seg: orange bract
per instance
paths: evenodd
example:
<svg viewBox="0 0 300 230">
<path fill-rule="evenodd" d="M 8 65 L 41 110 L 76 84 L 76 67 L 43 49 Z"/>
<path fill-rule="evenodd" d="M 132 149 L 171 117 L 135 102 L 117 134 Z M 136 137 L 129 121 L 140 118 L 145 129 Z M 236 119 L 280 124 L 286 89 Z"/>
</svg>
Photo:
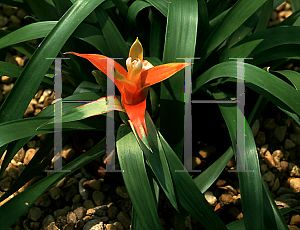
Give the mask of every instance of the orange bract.
<svg viewBox="0 0 300 230">
<path fill-rule="evenodd" d="M 107 57 L 102 55 L 90 54 L 81 54 L 73 52 L 67 52 L 87 59 L 91 62 L 91 63 L 109 77 L 115 84 L 121 93 L 122 105 L 126 111 L 131 122 L 140 138 L 143 139 L 144 134 L 148 136 L 145 121 L 146 100 L 149 88 L 152 85 L 160 82 L 170 77 L 182 69 L 191 64 L 187 63 L 171 63 L 153 67 L 151 63 L 143 59 L 143 49 L 138 37 L 131 47 L 128 58 L 126 61 L 127 71 L 118 63 Z M 114 65 L 108 71 L 107 60 L 110 60 Z"/>
</svg>

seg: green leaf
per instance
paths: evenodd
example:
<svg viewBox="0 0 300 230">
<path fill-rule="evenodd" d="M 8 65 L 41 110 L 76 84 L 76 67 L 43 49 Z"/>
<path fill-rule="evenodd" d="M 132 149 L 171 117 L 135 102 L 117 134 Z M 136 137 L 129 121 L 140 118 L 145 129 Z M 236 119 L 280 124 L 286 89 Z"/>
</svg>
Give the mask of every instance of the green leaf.
<svg viewBox="0 0 300 230">
<path fill-rule="evenodd" d="M 29 60 L 21 74 L 18 78 L 8 96 L 5 100 L 0 109 L 0 122 L 3 122 L 16 119 L 21 118 L 26 110 L 29 103 L 33 97 L 43 78 L 53 61 L 52 59 L 47 59 L 45 58 L 55 57 L 58 53 L 64 44 L 80 23 L 99 5 L 104 1 L 92 0 L 91 1 L 77 0 L 59 21 L 49 34 L 43 41 L 40 47 L 36 51 L 33 57 L 29 59 Z M 18 99 L 22 98 L 22 100 Z"/>
<path fill-rule="evenodd" d="M 280 71 L 273 71 L 276 73 L 282 74 L 284 76 L 292 83 L 296 90 L 300 91 L 300 73 L 295 71 L 289 70 L 282 70 Z"/>
<path fill-rule="evenodd" d="M 159 132 L 159 137 L 166 155 L 175 187 L 175 191 L 179 202 L 183 208 L 195 218 L 207 229 L 227 229 L 222 221 L 212 208 L 207 202 L 203 195 L 196 185 L 193 180 L 185 169 L 178 157 L 174 152 L 160 133 Z"/>
<path fill-rule="evenodd" d="M 163 63 L 174 62 L 183 62 L 183 59 L 176 59 L 179 58 L 189 58 L 194 57 L 196 44 L 198 20 L 198 2 L 195 0 L 187 0 L 185 1 L 175 0 L 169 3 L 168 11 L 163 58 Z M 161 101 L 161 131 L 170 145 L 181 159 L 183 152 L 184 110 L 184 72 L 181 71 L 176 74 L 161 84 L 161 93 L 160 97 Z"/>
<path fill-rule="evenodd" d="M 34 15 L 40 20 L 56 20 L 59 18 L 59 14 L 52 0 L 41 0 L 37 1 L 33 0 L 26 0 L 26 2 L 30 7 Z"/>
<path fill-rule="evenodd" d="M 168 1 L 166 0 L 144 0 L 148 2 L 152 5 L 158 10 L 166 17 L 167 17 L 168 11 Z"/>
<path fill-rule="evenodd" d="M 128 125 L 121 125 L 118 131 L 117 138 L 117 143 L 116 143 L 119 162 L 122 170 L 123 170 L 122 174 L 126 187 L 134 208 L 138 217 L 139 221 L 142 226 L 144 230 L 162 229 L 159 220 L 156 208 L 156 200 L 154 195 L 152 192 L 145 166 L 144 157 L 143 153 L 139 145 L 136 140 L 134 135 Z"/>
<path fill-rule="evenodd" d="M 268 72 L 252 65 L 245 63 L 244 65 L 245 71 L 245 75 L 244 77 L 246 85 L 247 86 L 267 98 L 271 101 L 276 105 L 286 109 L 291 110 L 300 115 L 300 93 L 295 89 L 287 83 Z M 207 71 L 198 77 L 193 83 L 193 93 L 195 93 L 201 86 L 210 81 L 217 78 L 224 77 L 237 78 L 237 61 L 232 61 L 230 62 L 225 62 L 217 65 L 211 68 Z M 291 94 L 294 97 L 290 97 Z"/>
<path fill-rule="evenodd" d="M 291 7 L 293 12 L 300 10 L 300 2 L 297 0 L 290 0 Z"/>
<path fill-rule="evenodd" d="M 258 22 L 257 26 L 254 32 L 254 33 L 267 29 L 270 20 L 271 14 L 273 10 L 273 0 L 267 0 L 267 2 L 263 5 L 261 15 Z"/>
</svg>

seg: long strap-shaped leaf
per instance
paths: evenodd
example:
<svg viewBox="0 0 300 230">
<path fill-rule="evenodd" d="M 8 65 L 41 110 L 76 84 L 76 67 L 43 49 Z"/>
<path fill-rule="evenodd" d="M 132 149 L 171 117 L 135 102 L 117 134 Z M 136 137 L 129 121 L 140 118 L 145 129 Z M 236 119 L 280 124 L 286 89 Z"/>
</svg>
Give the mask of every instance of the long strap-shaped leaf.
<svg viewBox="0 0 300 230">
<path fill-rule="evenodd" d="M 174 62 L 181 62 L 184 61 L 176 58 L 181 58 L 194 57 L 197 36 L 198 14 L 198 2 L 195 0 L 187 0 L 183 1 L 179 0 L 174 0 L 169 2 L 168 9 L 167 24 L 165 36 L 165 40 L 163 58 L 163 63 Z M 184 117 L 184 72 L 181 71 L 162 83 L 161 86 L 161 93 L 160 97 L 161 101 L 161 131 L 170 145 L 179 156 L 180 160 L 182 158 L 183 150 Z"/>
<path fill-rule="evenodd" d="M 142 226 L 144 230 L 151 230 L 155 229 L 160 230 L 162 229 L 159 220 L 157 212 L 155 196 L 152 192 L 149 180 L 146 171 L 144 156 L 142 151 L 134 136 L 129 127 L 125 125 L 121 125 L 118 131 L 117 138 L 117 147 L 118 157 L 120 164 L 122 170 L 124 170 L 122 173 L 125 184 L 134 208 L 136 212 L 139 222 Z"/>
<path fill-rule="evenodd" d="M 78 26 L 97 6 L 101 4 L 104 0 L 92 0 L 88 1 L 84 0 L 78 0 L 73 5 L 63 16 L 49 34 L 43 41 L 40 47 L 36 51 L 33 57 L 29 61 L 22 72 L 20 76 L 17 80 L 13 88 L 4 102 L 0 110 L 0 122 L 2 122 L 17 119 L 22 117 L 30 101 L 33 97 L 42 80 L 53 60 L 45 59 L 48 57 L 56 57 L 63 45 Z"/>
</svg>

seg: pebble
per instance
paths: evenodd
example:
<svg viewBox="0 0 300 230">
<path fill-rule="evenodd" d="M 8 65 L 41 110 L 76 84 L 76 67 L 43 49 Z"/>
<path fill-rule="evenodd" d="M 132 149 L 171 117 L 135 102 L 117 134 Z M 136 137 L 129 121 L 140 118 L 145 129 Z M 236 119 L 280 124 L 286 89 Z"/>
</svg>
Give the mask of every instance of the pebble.
<svg viewBox="0 0 300 230">
<path fill-rule="evenodd" d="M 70 224 L 70 223 L 75 224 L 77 223 L 77 218 L 75 213 L 73 212 L 68 212 L 67 217 L 67 223 Z"/>
<path fill-rule="evenodd" d="M 271 20 L 273 20 L 273 21 L 277 19 L 278 17 L 278 13 L 276 11 L 272 11 L 271 16 Z"/>
<path fill-rule="evenodd" d="M 279 178 L 276 178 L 273 185 L 271 189 L 272 192 L 276 191 L 280 186 L 280 183 Z"/>
<path fill-rule="evenodd" d="M 233 196 L 227 193 L 222 194 L 219 198 L 220 206 L 223 207 L 225 205 L 229 204 L 233 202 Z"/>
<path fill-rule="evenodd" d="M 267 164 L 263 164 L 259 167 L 261 168 L 261 173 L 262 175 L 265 174 L 266 171 L 268 171 L 268 167 Z"/>
<path fill-rule="evenodd" d="M 271 182 L 275 180 L 275 176 L 272 172 L 268 171 L 270 172 L 266 172 L 263 176 L 264 181 L 269 182 Z"/>
<path fill-rule="evenodd" d="M 86 223 L 83 228 L 83 230 L 103 230 L 105 229 L 103 225 L 104 224 L 100 222 L 99 218 L 97 218 L 92 220 L 91 220 Z"/>
<path fill-rule="evenodd" d="M 86 208 L 88 210 L 89 209 L 93 209 L 95 206 L 92 200 L 85 200 L 83 204 L 84 208 Z"/>
<path fill-rule="evenodd" d="M 81 195 L 80 194 L 76 194 L 72 199 L 72 202 L 75 203 L 79 203 L 81 200 Z"/>
<path fill-rule="evenodd" d="M 94 203 L 96 204 L 94 205 L 100 206 L 104 203 L 105 197 L 104 193 L 100 191 L 96 190 L 97 191 L 94 191 L 92 195 Z"/>
<path fill-rule="evenodd" d="M 235 166 L 236 165 L 235 158 L 236 157 L 232 157 L 227 164 L 227 167 L 231 168 Z"/>
<path fill-rule="evenodd" d="M 293 120 L 293 130 L 294 134 L 300 134 L 300 125 Z"/>
<path fill-rule="evenodd" d="M 295 193 L 296 193 L 300 192 L 300 178 L 293 178 L 291 179 L 290 180 L 290 190 Z"/>
<path fill-rule="evenodd" d="M 50 222 L 50 226 L 49 224 L 46 230 L 60 230 L 55 224 L 53 221 L 51 224 Z"/>
<path fill-rule="evenodd" d="M 268 144 L 266 144 L 262 146 L 259 153 L 261 155 L 259 156 L 263 158 L 264 157 L 266 152 L 268 149 Z"/>
<path fill-rule="evenodd" d="M 61 189 L 57 187 L 52 187 L 48 192 L 51 198 L 55 200 L 59 199 L 62 195 L 63 197 L 63 193 Z"/>
<path fill-rule="evenodd" d="M 37 151 L 34 149 L 31 148 L 26 151 L 24 161 L 23 160 L 24 165 L 28 165 L 32 158 L 33 158 Z"/>
<path fill-rule="evenodd" d="M 121 206 L 122 211 L 127 212 L 129 212 L 130 211 L 132 207 L 132 203 L 130 199 L 121 199 L 119 202 L 120 208 Z"/>
<path fill-rule="evenodd" d="M 201 159 L 199 157 L 193 156 L 192 157 L 192 168 L 193 170 L 198 166 L 201 164 Z M 190 162 L 190 160 L 189 158 L 187 165 L 188 166 L 189 166 Z M 190 170 L 189 167 L 186 169 L 189 170 Z"/>
<path fill-rule="evenodd" d="M 275 167 L 275 162 L 269 151 L 267 151 L 265 155 L 265 156 L 264 160 L 267 165 L 270 169 L 274 167 Z"/>
<path fill-rule="evenodd" d="M 203 158 L 207 158 L 208 157 L 217 150 L 216 149 L 214 146 L 204 146 L 206 147 L 202 147 L 199 152 L 199 153 Z"/>
<path fill-rule="evenodd" d="M 116 226 L 117 230 L 124 230 L 124 228 L 122 224 L 119 222 L 117 221 L 113 224 Z"/>
<path fill-rule="evenodd" d="M 71 209 L 69 206 L 65 206 L 63 209 L 59 209 L 55 211 L 54 212 L 54 216 L 56 220 L 59 216 L 66 216 L 67 214 Z"/>
<path fill-rule="evenodd" d="M 31 220 L 33 221 L 37 221 L 42 217 L 42 213 L 41 209 L 37 207 L 34 207 L 29 209 L 27 217 Z"/>
<path fill-rule="evenodd" d="M 292 163 L 289 163 L 289 169 L 291 178 L 292 177 L 300 177 L 300 168 L 296 165 Z"/>
<path fill-rule="evenodd" d="M 286 2 L 284 2 L 276 8 L 276 11 L 280 11 L 284 9 Z"/>
<path fill-rule="evenodd" d="M 296 145 L 295 144 L 292 140 L 288 139 L 286 139 L 284 144 L 284 148 L 287 150 L 289 150 L 293 148 L 295 148 Z"/>
<path fill-rule="evenodd" d="M 87 212 L 86 208 L 82 207 L 79 207 L 77 208 L 73 211 L 76 216 L 77 219 L 79 220 L 83 218 L 86 214 L 86 210 Z"/>
<path fill-rule="evenodd" d="M 53 223 L 51 222 L 55 223 L 55 219 L 53 215 L 48 215 L 43 219 L 42 224 L 43 229 L 46 229 L 48 225 L 49 227 L 50 223 Z"/>
<path fill-rule="evenodd" d="M 88 187 L 94 190 L 101 190 L 101 181 L 99 180 L 94 179 L 92 180 L 88 180 L 84 182 L 83 181 L 83 186 L 86 187 Z"/>
<path fill-rule="evenodd" d="M 87 200 L 88 198 L 88 191 L 83 187 L 83 183 L 87 180 L 86 178 L 82 178 L 78 183 L 79 190 L 79 194 L 80 194 L 83 200 Z"/>
<path fill-rule="evenodd" d="M 266 140 L 266 137 L 264 132 L 260 131 L 259 131 L 257 135 L 255 140 L 257 145 L 257 146 L 261 146 L 265 144 Z"/>
<path fill-rule="evenodd" d="M 68 162 L 72 160 L 76 157 L 76 151 L 69 145 L 65 145 L 64 147 L 63 145 L 62 152 L 62 157 L 66 159 L 67 162 L 68 160 Z"/>
<path fill-rule="evenodd" d="M 226 180 L 222 179 L 218 179 L 216 183 L 217 188 L 218 187 L 221 187 L 225 185 L 227 182 Z"/>
<path fill-rule="evenodd" d="M 116 226 L 113 224 L 108 224 L 107 223 L 106 228 L 105 230 L 117 230 Z"/>
<path fill-rule="evenodd" d="M 118 186 L 115 191 L 117 195 L 119 195 L 121 198 L 128 199 L 129 197 L 127 190 L 125 186 Z"/>
<path fill-rule="evenodd" d="M 125 228 L 129 228 L 130 224 L 131 224 L 131 220 L 129 216 L 126 212 L 122 211 L 117 215 L 117 218 L 120 222 Z"/>
<path fill-rule="evenodd" d="M 294 214 L 291 218 L 290 224 L 293 225 L 295 225 L 300 226 L 300 215 L 298 214 Z"/>
<path fill-rule="evenodd" d="M 107 205 L 100 205 L 102 206 L 98 206 L 93 209 L 93 212 L 100 217 L 106 216 L 108 208 Z"/>
<path fill-rule="evenodd" d="M 34 203 L 35 206 L 44 207 L 49 207 L 51 205 L 51 201 L 48 195 L 49 194 L 44 193 L 46 194 L 42 194 Z"/>
<path fill-rule="evenodd" d="M 108 206 L 107 204 L 108 209 L 107 210 L 107 215 L 110 220 L 112 220 L 116 218 L 118 213 L 119 213 L 119 211 L 116 205 L 112 203 L 111 202 Z"/>
<path fill-rule="evenodd" d="M 4 27 L 8 22 L 9 21 L 7 17 L 0 15 L 0 28 Z"/>
<path fill-rule="evenodd" d="M 238 220 L 243 219 L 243 215 L 241 211 L 236 207 L 231 207 L 228 211 L 230 214 L 232 216 Z"/>
<path fill-rule="evenodd" d="M 15 180 L 18 178 L 18 174 L 19 174 L 18 168 L 11 163 L 9 163 L 9 164 L 6 170 L 7 170 L 8 174 L 8 176 Z"/>
<path fill-rule="evenodd" d="M 40 223 L 38 222 L 30 222 L 29 227 L 30 225 L 30 229 L 38 229 L 40 225 Z"/>
<path fill-rule="evenodd" d="M 281 126 L 277 127 L 274 131 L 274 134 L 279 141 L 280 142 L 282 142 L 283 141 L 287 130 L 287 126 Z"/>
<path fill-rule="evenodd" d="M 36 146 L 36 141 L 32 140 L 32 141 L 27 142 L 27 147 L 29 148 L 33 148 L 33 150 Z"/>
<path fill-rule="evenodd" d="M 266 128 L 268 130 L 273 130 L 275 128 L 276 124 L 274 119 L 272 118 L 266 118 L 264 122 L 264 128 Z"/>
<path fill-rule="evenodd" d="M 290 171 L 288 170 L 289 164 L 287 161 L 286 161 L 281 161 L 280 164 L 282 169 L 286 172 Z"/>
<path fill-rule="evenodd" d="M 259 120 L 257 119 L 254 123 L 251 128 L 253 135 L 254 136 L 256 136 L 260 128 Z"/>
<path fill-rule="evenodd" d="M 241 194 L 236 195 L 238 196 L 233 196 L 233 204 L 237 206 L 241 205 Z"/>
<path fill-rule="evenodd" d="M 288 225 L 289 230 L 300 230 L 297 226 L 293 225 Z"/>
<path fill-rule="evenodd" d="M 3 179 L 0 181 L 0 188 L 2 191 L 6 191 L 10 188 L 11 182 L 11 178 L 9 177 L 7 177 Z"/>
<path fill-rule="evenodd" d="M 300 145 L 300 134 L 292 134 L 291 133 L 290 138 L 296 145 Z"/>
<path fill-rule="evenodd" d="M 204 196 L 207 201 L 211 206 L 215 206 L 217 203 L 217 198 L 212 194 L 214 193 L 210 191 L 206 191 L 204 194 Z"/>
</svg>

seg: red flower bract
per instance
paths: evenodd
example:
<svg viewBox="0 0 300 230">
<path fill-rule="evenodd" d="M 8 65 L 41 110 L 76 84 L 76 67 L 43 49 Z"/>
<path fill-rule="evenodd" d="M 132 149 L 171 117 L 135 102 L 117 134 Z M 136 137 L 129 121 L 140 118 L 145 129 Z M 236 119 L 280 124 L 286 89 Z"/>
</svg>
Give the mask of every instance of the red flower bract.
<svg viewBox="0 0 300 230">
<path fill-rule="evenodd" d="M 152 85 L 160 82 L 170 77 L 188 65 L 188 63 L 169 63 L 154 67 L 151 63 L 143 59 L 143 49 L 138 37 L 131 47 L 128 58 L 126 61 L 127 71 L 117 62 L 113 61 L 114 67 L 108 71 L 107 66 L 107 61 L 108 57 L 102 55 L 90 54 L 81 54 L 73 52 L 67 52 L 87 59 L 91 62 L 91 63 L 114 81 L 121 94 L 122 104 L 131 122 L 140 138 L 143 139 L 143 135 L 148 135 L 145 120 L 146 100 L 149 88 Z"/>
</svg>

